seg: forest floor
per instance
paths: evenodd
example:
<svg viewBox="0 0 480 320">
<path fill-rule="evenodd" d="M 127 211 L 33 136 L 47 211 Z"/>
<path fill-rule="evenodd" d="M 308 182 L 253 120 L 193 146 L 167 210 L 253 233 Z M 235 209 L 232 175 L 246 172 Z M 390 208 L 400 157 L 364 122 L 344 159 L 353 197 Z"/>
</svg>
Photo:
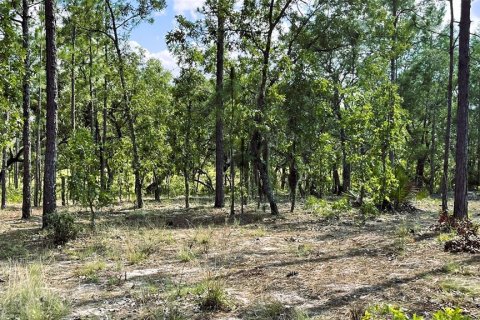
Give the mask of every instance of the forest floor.
<svg viewBox="0 0 480 320">
<path fill-rule="evenodd" d="M 70 307 L 68 319 L 164 319 L 165 314 L 170 313 L 170 319 L 274 319 L 267 314 L 280 306 L 304 311 L 313 319 L 350 319 L 351 310 L 384 304 L 397 304 L 412 313 L 422 314 L 450 306 L 460 307 L 474 319 L 480 319 L 480 255 L 446 253 L 443 249 L 444 242 L 452 236 L 430 230 L 438 217 L 439 199 L 428 199 L 413 203 L 418 210 L 414 213 L 385 214 L 363 221 L 354 208 L 334 215 L 308 211 L 300 205 L 296 213 L 289 213 L 287 203 L 280 205 L 281 216 L 275 218 L 251 205 L 247 207 L 245 213 L 229 220 L 227 209 L 216 209 L 195 202 L 190 210 L 183 209 L 181 201 L 165 200 L 159 203 L 147 202 L 145 210 L 118 207 L 99 213 L 96 233 L 88 230 L 88 213 L 76 214 L 86 227 L 77 239 L 62 246 L 47 245 L 44 232 L 40 231 L 41 220 L 40 211 L 35 209 L 32 219 L 27 222 L 19 220 L 20 206 L 12 206 L 0 213 L 0 297 L 12 284 L 13 273 L 26 264 L 41 263 L 46 285 L 66 300 Z M 217 311 L 205 311 L 209 306 L 204 295 L 211 290 L 225 304 Z M 480 201 L 471 201 L 470 206 L 471 217 L 479 221 Z M 69 207 L 72 212 L 79 208 Z"/>
</svg>

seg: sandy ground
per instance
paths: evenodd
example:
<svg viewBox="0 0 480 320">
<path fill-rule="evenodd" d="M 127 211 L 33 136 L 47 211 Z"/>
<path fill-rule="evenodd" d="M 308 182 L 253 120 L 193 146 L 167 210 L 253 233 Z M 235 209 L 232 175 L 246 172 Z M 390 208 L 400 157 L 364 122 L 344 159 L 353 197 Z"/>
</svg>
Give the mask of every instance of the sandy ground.
<svg viewBox="0 0 480 320">
<path fill-rule="evenodd" d="M 422 314 L 448 306 L 460 307 L 475 319 L 480 319 L 480 255 L 444 253 L 442 235 L 428 228 L 436 222 L 439 200 L 424 200 L 413 204 L 420 210 L 414 213 L 385 214 L 363 222 L 354 209 L 339 213 L 339 219 L 330 219 L 300 207 L 294 214 L 288 213 L 288 204 L 280 205 L 282 215 L 277 219 L 249 205 L 244 215 L 229 219 L 226 210 L 215 209 L 198 203 L 190 210 L 182 209 L 181 202 L 167 201 L 160 203 L 149 202 L 143 211 L 117 207 L 98 214 L 97 232 L 91 233 L 86 226 L 78 239 L 63 246 L 55 246 L 45 239 L 45 233 L 40 231 L 40 211 L 36 210 L 30 222 L 19 221 L 20 207 L 15 205 L 0 213 L 0 280 L 0 294 L 6 288 L 12 264 L 42 262 L 48 285 L 61 295 L 71 306 L 70 319 L 153 319 L 164 310 L 177 310 L 188 319 L 244 319 L 264 301 L 276 300 L 306 312 L 314 319 L 349 319 L 350 309 L 388 303 L 396 304 L 413 313 Z M 213 281 L 225 289 L 230 306 L 222 311 L 200 311 L 198 286 L 207 280 Z M 480 209 L 480 201 L 473 201 L 470 205 L 472 217 L 477 220 Z M 78 219 L 86 223 L 89 214 L 80 212 Z M 79 208 L 65 208 L 73 213 Z"/>
</svg>

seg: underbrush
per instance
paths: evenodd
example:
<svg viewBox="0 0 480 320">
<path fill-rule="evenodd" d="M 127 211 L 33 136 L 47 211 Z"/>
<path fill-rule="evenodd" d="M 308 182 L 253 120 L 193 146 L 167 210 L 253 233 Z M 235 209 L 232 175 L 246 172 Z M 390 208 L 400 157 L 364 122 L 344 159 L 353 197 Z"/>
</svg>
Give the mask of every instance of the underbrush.
<svg viewBox="0 0 480 320">
<path fill-rule="evenodd" d="M 41 265 L 37 264 L 33 264 L 28 266 L 12 265 L 9 270 L 9 279 L 7 283 L 5 291 L 0 296 L 0 319 L 15 319 L 38 320 L 50 319 L 53 320 L 64 318 L 69 312 L 69 306 L 62 298 L 47 286 Z"/>
</svg>

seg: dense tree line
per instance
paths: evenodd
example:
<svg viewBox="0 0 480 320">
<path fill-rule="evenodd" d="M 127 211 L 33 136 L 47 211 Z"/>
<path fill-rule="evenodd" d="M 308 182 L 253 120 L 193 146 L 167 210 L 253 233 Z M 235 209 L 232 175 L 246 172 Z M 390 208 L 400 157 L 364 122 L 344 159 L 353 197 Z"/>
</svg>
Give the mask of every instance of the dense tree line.
<svg viewBox="0 0 480 320">
<path fill-rule="evenodd" d="M 480 93 L 476 80 L 480 69 L 478 37 L 470 37 L 470 1 L 462 0 L 460 24 L 454 22 L 453 2 L 401 0 L 320 0 L 309 2 L 290 0 L 255 1 L 207 0 L 200 10 L 199 19 L 192 21 L 177 15 L 176 27 L 165 37 L 169 48 L 178 61 L 179 73 L 175 77 L 156 60 L 146 60 L 143 53 L 129 45 L 129 34 L 139 23 L 151 20 L 155 11 L 165 10 L 165 2 L 161 0 L 124 1 L 120 0 L 46 0 L 41 4 L 23 0 L 0 2 L 0 97 L 2 166 L 1 170 L 2 208 L 6 205 L 8 194 L 15 194 L 21 174 L 23 203 L 22 218 L 30 218 L 31 198 L 35 207 L 43 202 L 44 226 L 48 225 L 48 215 L 56 211 L 56 199 L 61 197 L 62 203 L 78 203 L 90 209 L 93 223 L 98 208 L 133 196 L 136 208 L 142 208 L 145 194 L 155 197 L 183 195 L 188 209 L 190 193 L 214 196 L 214 207 L 224 207 L 226 193 L 230 194 L 232 215 L 236 199 L 242 207 L 247 201 L 268 202 L 272 214 L 278 214 L 277 198 L 288 195 L 293 212 L 298 196 L 346 195 L 356 205 L 373 204 L 382 209 L 398 209 L 413 191 L 442 195 L 442 211 L 448 211 L 447 193 L 455 189 L 455 218 L 467 217 L 467 192 L 480 186 Z M 444 22 L 448 10 L 450 22 Z"/>
</svg>

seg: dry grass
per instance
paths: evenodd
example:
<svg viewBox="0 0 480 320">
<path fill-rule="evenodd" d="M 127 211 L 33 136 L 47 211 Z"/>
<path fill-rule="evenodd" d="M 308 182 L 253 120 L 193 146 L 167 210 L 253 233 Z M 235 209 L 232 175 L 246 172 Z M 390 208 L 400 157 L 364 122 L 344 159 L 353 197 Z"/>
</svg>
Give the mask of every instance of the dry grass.
<svg viewBox="0 0 480 320">
<path fill-rule="evenodd" d="M 85 318 L 89 317 L 121 319 L 243 319 L 277 310 L 280 314 L 315 319 L 349 319 L 352 309 L 366 309 L 369 305 L 391 303 L 402 306 L 412 314 L 438 310 L 445 306 L 459 306 L 474 318 L 480 317 L 477 299 L 480 259 L 477 255 L 443 253 L 443 241 L 449 236 L 430 232 L 427 227 L 435 222 L 439 201 L 426 199 L 415 204 L 425 210 L 415 214 L 389 214 L 368 219 L 360 224 L 353 208 L 344 213 L 336 208 L 337 219 L 330 219 L 327 214 L 310 214 L 301 208 L 293 214 L 288 213 L 288 203 L 279 207 L 285 215 L 277 219 L 249 205 L 244 216 L 229 220 L 227 211 L 199 205 L 187 212 L 175 201 L 165 205 L 151 203 L 141 212 L 120 208 L 99 215 L 97 232 L 92 233 L 86 229 L 78 239 L 60 247 L 44 247 L 43 236 L 38 230 L 41 212 L 35 211 L 31 222 L 19 222 L 20 206 L 14 207 L 0 215 L 0 279 L 10 280 L 9 258 L 15 261 L 43 261 L 43 272 L 54 290 L 71 299 L 71 317 Z M 202 310 L 201 298 L 209 298 L 209 293 L 216 298 L 228 297 L 230 308 L 218 308 L 214 311 Z M 475 218 L 480 207 L 480 201 L 470 204 Z M 0 282 L 0 298 L 9 290 L 7 284 Z M 79 221 L 88 223 L 88 214 L 77 214 Z M 96 281 L 78 281 L 88 277 L 92 276 Z M 206 273 L 212 286 L 205 285 Z M 330 203 L 321 208 L 328 211 Z M 73 213 L 77 208 L 68 208 Z"/>
</svg>

